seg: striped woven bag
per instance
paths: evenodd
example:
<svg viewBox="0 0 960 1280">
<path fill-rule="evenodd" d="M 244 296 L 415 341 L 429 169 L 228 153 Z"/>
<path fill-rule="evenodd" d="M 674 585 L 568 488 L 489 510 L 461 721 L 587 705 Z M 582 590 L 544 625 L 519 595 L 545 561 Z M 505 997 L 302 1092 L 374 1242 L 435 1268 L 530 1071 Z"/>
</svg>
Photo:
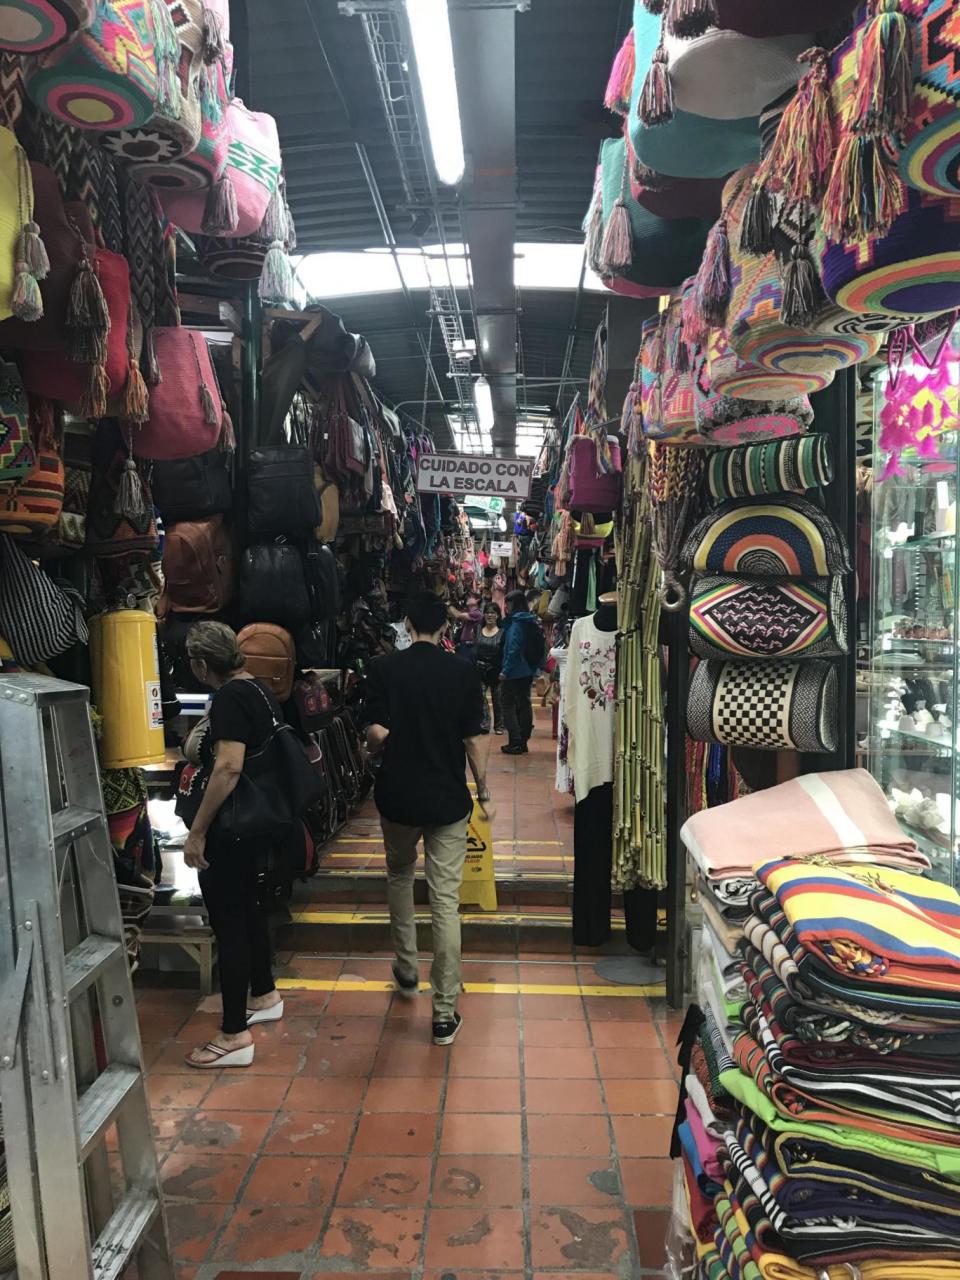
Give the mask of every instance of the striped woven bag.
<svg viewBox="0 0 960 1280">
<path fill-rule="evenodd" d="M 0 48 L 24 55 L 39 53 L 65 43 L 90 25 L 93 16 L 94 0 L 0 0 Z"/>
</svg>

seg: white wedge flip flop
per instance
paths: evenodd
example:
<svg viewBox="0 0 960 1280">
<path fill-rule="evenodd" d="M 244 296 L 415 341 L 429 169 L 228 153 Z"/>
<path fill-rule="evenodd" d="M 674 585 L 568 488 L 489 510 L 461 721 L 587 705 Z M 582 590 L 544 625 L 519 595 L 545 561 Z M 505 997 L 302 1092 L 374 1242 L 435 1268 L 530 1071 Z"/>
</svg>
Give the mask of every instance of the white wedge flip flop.
<svg viewBox="0 0 960 1280">
<path fill-rule="evenodd" d="M 278 1021 L 283 1017 L 284 1009 L 284 1003 L 282 1000 L 276 1004 L 267 1008 L 258 1010 L 247 1010 L 246 1015 L 248 1027 L 257 1024 Z"/>
<path fill-rule="evenodd" d="M 197 1062 L 192 1056 L 188 1055 L 185 1060 L 188 1065 L 195 1069 L 219 1069 L 229 1067 L 249 1067 L 254 1061 L 254 1045 L 249 1045 L 232 1050 L 228 1050 L 209 1041 L 199 1052 L 206 1052 L 215 1055 L 213 1060 L 209 1062 Z"/>
</svg>

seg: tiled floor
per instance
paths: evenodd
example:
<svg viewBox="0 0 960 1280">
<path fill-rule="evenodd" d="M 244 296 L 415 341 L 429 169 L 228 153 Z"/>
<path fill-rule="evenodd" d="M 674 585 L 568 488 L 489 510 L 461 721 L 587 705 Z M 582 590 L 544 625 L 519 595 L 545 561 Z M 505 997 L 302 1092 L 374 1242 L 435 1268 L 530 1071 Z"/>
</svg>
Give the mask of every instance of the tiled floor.
<svg viewBox="0 0 960 1280">
<path fill-rule="evenodd" d="M 139 1003 L 169 1220 L 182 1280 L 212 1280 L 222 1272 L 259 1270 L 308 1279 L 372 1275 L 375 1280 L 563 1280 L 626 1280 L 662 1261 L 663 1213 L 670 1200 L 671 1166 L 666 1156 L 676 1097 L 672 1045 L 679 1019 L 657 997 L 592 994 L 606 987 L 587 958 L 575 956 L 561 933 L 555 954 L 469 956 L 465 965 L 464 1030 L 450 1051 L 431 1045 L 429 996 L 408 1003 L 389 993 L 389 957 L 297 955 L 283 973 L 314 981 L 317 989 L 287 990 L 284 1022 L 255 1029 L 258 1053 L 252 1070 L 201 1074 L 186 1068 L 182 1056 L 216 1030 L 216 998 L 201 1005 L 184 991 L 144 990 Z M 544 734 L 529 758 L 491 760 L 491 776 L 499 804 L 498 837 L 558 839 L 570 855 L 570 803 L 552 792 L 551 748 Z M 365 815 L 349 834 L 370 829 Z"/>
</svg>

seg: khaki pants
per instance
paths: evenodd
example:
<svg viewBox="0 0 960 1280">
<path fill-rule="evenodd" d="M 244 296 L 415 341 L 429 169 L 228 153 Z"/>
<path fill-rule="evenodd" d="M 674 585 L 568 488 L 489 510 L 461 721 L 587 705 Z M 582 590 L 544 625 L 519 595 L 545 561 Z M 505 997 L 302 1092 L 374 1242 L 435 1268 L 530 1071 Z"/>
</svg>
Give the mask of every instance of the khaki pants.
<svg viewBox="0 0 960 1280">
<path fill-rule="evenodd" d="M 388 894 L 392 938 L 398 970 L 405 977 L 415 977 L 418 971 L 418 952 L 415 917 L 414 884 L 419 838 L 424 837 L 425 867 L 431 907 L 434 958 L 431 973 L 434 1021 L 450 1021 L 456 1011 L 462 981 L 459 897 L 466 851 L 467 817 L 452 825 L 424 828 L 402 825 L 381 817 L 387 862 Z"/>
</svg>

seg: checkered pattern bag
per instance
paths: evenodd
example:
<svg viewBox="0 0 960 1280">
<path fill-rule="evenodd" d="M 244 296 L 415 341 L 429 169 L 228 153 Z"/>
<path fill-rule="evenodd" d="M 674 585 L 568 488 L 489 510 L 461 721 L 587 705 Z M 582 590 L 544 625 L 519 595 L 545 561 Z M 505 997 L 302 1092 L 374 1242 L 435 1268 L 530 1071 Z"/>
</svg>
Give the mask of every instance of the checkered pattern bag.
<svg viewBox="0 0 960 1280">
<path fill-rule="evenodd" d="M 838 679 L 835 665 L 816 659 L 798 663 L 779 659 L 767 662 L 701 660 L 690 683 L 687 712 L 688 733 L 693 740 L 772 750 L 792 750 L 815 753 L 836 751 L 838 736 Z"/>
</svg>

